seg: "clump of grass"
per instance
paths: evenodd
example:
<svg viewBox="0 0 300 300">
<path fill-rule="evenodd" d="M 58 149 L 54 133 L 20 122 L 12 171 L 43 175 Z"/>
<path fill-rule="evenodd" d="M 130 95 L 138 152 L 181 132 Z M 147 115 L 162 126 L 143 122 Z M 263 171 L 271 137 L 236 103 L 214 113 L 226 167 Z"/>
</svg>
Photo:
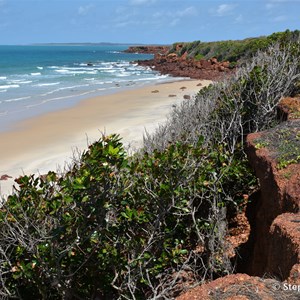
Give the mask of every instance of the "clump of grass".
<svg viewBox="0 0 300 300">
<path fill-rule="evenodd" d="M 280 169 L 286 168 L 287 166 L 291 164 L 300 162 L 300 121 L 295 121 L 291 122 L 289 121 L 284 123 L 283 123 L 263 135 L 261 139 L 264 144 L 268 145 L 268 149 L 271 151 L 272 155 L 277 162 L 277 168 Z"/>
<path fill-rule="evenodd" d="M 262 138 L 258 138 L 254 140 L 255 146 L 256 149 L 258 150 L 264 148 L 266 148 L 269 144 L 270 143 Z"/>
</svg>

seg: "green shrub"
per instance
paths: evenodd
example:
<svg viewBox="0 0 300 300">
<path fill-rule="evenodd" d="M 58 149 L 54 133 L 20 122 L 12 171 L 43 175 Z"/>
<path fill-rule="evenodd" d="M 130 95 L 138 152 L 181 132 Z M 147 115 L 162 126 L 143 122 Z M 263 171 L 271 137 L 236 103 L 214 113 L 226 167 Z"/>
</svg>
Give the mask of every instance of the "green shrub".
<svg viewBox="0 0 300 300">
<path fill-rule="evenodd" d="M 160 126 L 154 135 L 145 136 L 144 149 L 130 158 L 117 135 L 102 138 L 93 144 L 74 162 L 69 171 L 61 175 L 51 172 L 44 176 L 24 176 L 16 180 L 19 186 L 0 209 L 0 297 L 27 299 L 154 299 L 176 297 L 180 289 L 179 284 L 183 272 L 190 272 L 196 282 L 200 282 L 232 272 L 226 241 L 226 215 L 228 211 L 237 210 L 243 201 L 243 194 L 250 194 L 257 184 L 254 174 L 250 171 L 244 149 L 244 137 L 250 132 L 265 129 L 274 125 L 276 106 L 281 97 L 296 92 L 299 77 L 299 43 L 284 46 L 276 44 L 264 52 L 260 52 L 231 78 L 205 88 L 193 99 L 184 102 L 173 110 L 166 124 Z M 230 49 L 230 43 L 221 42 L 221 54 Z M 291 149 L 293 153 L 299 148 L 297 143 Z M 196 48 L 202 43 L 195 43 Z"/>
<path fill-rule="evenodd" d="M 232 63 L 236 63 L 241 60 L 245 61 L 246 60 L 253 57 L 259 50 L 265 51 L 269 46 L 275 43 L 287 44 L 298 40 L 300 35 L 299 30 L 291 31 L 287 30 L 284 32 L 280 32 L 274 33 L 268 36 L 264 36 L 255 38 L 249 38 L 242 40 L 216 41 L 218 42 L 204 42 L 196 41 L 188 43 L 180 43 L 184 45 L 182 49 L 178 55 L 182 55 L 186 51 L 188 52 L 188 56 L 196 58 L 197 56 L 201 55 L 203 58 L 208 59 L 215 57 L 220 61 L 228 61 Z M 171 48 L 170 52 L 175 52 L 177 43 Z"/>
<path fill-rule="evenodd" d="M 204 55 L 200 54 L 198 54 L 193 58 L 196 60 L 200 60 L 204 58 Z"/>
<path fill-rule="evenodd" d="M 278 44 L 272 46 L 263 52 L 258 52 L 256 56 L 239 68 L 234 75 L 226 80 L 213 84 L 199 92 L 193 100 L 183 102 L 179 105 L 174 107 L 166 123 L 159 126 L 154 134 L 150 135 L 146 133 L 144 139 L 145 148 L 148 152 L 154 149 L 163 149 L 170 143 L 178 141 L 194 144 L 200 135 L 204 136 L 205 144 L 213 148 L 218 142 L 224 142 L 232 154 L 243 141 L 248 133 L 264 130 L 275 125 L 277 121 L 276 107 L 282 97 L 288 96 L 299 91 L 300 69 L 299 59 L 300 51 L 300 42 L 283 46 Z"/>
<path fill-rule="evenodd" d="M 224 216 L 220 215 L 224 207 L 238 204 L 249 183 L 249 176 L 245 176 L 245 163 L 241 160 L 233 160 L 220 144 L 214 151 L 203 147 L 203 138 L 200 138 L 196 146 L 179 143 L 173 144 L 163 151 L 155 151 L 138 158 L 128 159 L 118 136 L 104 137 L 90 147 L 68 173 L 61 177 L 51 171 L 44 177 L 25 176 L 18 179 L 20 187 L 17 193 L 10 196 L 0 212 L 1 236 L 1 279 L 8 293 L 26 299 L 33 297 L 40 299 L 83 298 L 93 299 L 97 296 L 113 299 L 121 296 L 143 298 L 149 296 L 162 284 L 185 266 L 190 267 L 196 261 L 202 261 L 202 268 L 195 268 L 195 274 L 200 278 L 224 274 L 229 271 L 230 266 L 223 249 L 225 231 Z M 203 246 L 203 253 L 193 254 L 196 246 Z M 212 244 L 211 236 L 215 236 Z"/>
</svg>

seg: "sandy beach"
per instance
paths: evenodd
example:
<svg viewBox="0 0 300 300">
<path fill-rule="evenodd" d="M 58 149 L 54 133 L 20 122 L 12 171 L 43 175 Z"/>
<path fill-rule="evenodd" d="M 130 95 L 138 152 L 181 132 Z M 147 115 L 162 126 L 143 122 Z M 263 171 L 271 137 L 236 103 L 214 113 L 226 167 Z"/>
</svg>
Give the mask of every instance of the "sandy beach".
<svg viewBox="0 0 300 300">
<path fill-rule="evenodd" d="M 74 151 L 83 151 L 90 144 L 99 138 L 102 131 L 106 134 L 117 133 L 122 137 L 125 145 L 129 145 L 134 150 L 142 145 L 142 140 L 145 129 L 149 132 L 153 132 L 159 123 L 164 122 L 173 104 L 177 104 L 184 100 L 185 95 L 193 96 L 203 87 L 212 82 L 207 80 L 185 80 L 148 86 L 136 89 L 122 91 L 117 93 L 84 100 L 74 107 L 40 116 L 17 124 L 14 130 L 0 134 L 0 176 L 7 175 L 13 177 L 0 181 L 0 190 L 3 196 L 8 194 L 12 191 L 13 179 L 23 174 L 44 174 L 51 170 L 56 170 L 63 167 L 66 162 L 70 162 Z"/>
</svg>

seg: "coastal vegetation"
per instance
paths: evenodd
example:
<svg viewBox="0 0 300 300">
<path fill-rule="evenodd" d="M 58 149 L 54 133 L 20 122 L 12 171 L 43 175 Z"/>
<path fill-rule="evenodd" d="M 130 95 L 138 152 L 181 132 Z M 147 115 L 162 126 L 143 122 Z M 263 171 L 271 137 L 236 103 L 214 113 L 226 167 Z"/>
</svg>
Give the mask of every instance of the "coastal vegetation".
<svg viewBox="0 0 300 300">
<path fill-rule="evenodd" d="M 300 134 L 299 127 L 291 126 L 290 122 L 285 124 L 278 126 L 274 128 L 273 132 L 266 137 L 262 134 L 261 138 L 256 141 L 256 148 L 259 149 L 267 147 L 271 151 L 277 162 L 277 168 L 282 169 L 293 163 L 300 163 Z"/>
<path fill-rule="evenodd" d="M 250 195 L 257 187 L 258 183 L 248 164 L 244 148 L 246 134 L 275 126 L 277 122 L 276 107 L 282 97 L 299 93 L 300 67 L 300 42 L 293 37 L 287 42 L 282 43 L 282 39 L 273 39 L 277 42 L 260 50 L 240 67 L 233 76 L 201 90 L 196 97 L 173 108 L 166 123 L 158 127 L 155 133 L 145 135 L 143 149 L 130 156 L 117 135 L 103 136 L 75 159 L 64 174 L 50 172 L 44 176 L 26 175 L 16 180 L 19 185 L 0 209 L 0 294 L 2 298 L 39 299 L 169 299 L 178 295 L 183 287 L 181 282 L 190 280 L 195 284 L 234 272 L 234 266 L 230 260 L 226 238 L 228 217 L 240 210 L 244 202 L 244 195 Z M 292 138 L 298 140 L 298 134 Z"/>
<path fill-rule="evenodd" d="M 282 44 L 297 41 L 300 35 L 300 30 L 291 31 L 287 30 L 284 32 L 277 32 L 267 36 L 258 37 L 241 40 L 234 40 L 210 42 L 206 42 L 196 41 L 188 43 L 174 43 L 170 50 L 170 53 L 176 53 L 180 56 L 187 52 L 188 57 L 198 59 L 209 59 L 214 57 L 218 59 L 218 61 L 228 61 L 235 65 L 238 61 L 242 60 L 244 61 L 254 56 L 258 50 L 265 50 L 274 43 L 280 43 Z"/>
</svg>

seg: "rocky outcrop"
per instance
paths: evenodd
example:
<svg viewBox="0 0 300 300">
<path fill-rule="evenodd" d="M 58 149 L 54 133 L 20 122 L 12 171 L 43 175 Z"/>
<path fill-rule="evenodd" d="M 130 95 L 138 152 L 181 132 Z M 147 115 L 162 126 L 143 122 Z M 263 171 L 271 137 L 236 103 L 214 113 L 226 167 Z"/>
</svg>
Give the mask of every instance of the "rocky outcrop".
<svg viewBox="0 0 300 300">
<path fill-rule="evenodd" d="M 225 276 L 195 288 L 179 296 L 177 300 L 204 299 L 275 299 L 300 299 L 300 289 L 300 121 L 299 117 L 300 107 L 300 97 L 283 99 L 278 107 L 280 118 L 285 121 L 273 128 L 263 132 L 250 134 L 247 138 L 247 151 L 249 160 L 255 171 L 260 183 L 260 190 L 250 197 L 246 212 L 251 228 L 249 239 L 238 250 L 239 261 L 237 267 L 238 274 Z M 262 279 L 267 277 L 272 279 Z"/>
<path fill-rule="evenodd" d="M 300 274 L 295 272 L 295 268 L 299 267 L 300 259 L 300 214 L 284 213 L 275 218 L 269 230 L 269 238 L 270 244 L 269 244 L 266 252 L 267 258 L 265 270 L 267 273 L 277 277 L 286 280 L 292 279 L 294 283 L 300 284 Z"/>
<path fill-rule="evenodd" d="M 131 46 L 123 52 L 128 53 L 133 53 L 150 54 L 156 54 L 160 53 L 161 54 L 165 54 L 169 51 L 170 47 L 168 46 L 158 46 L 155 45 L 151 46 Z"/>
<path fill-rule="evenodd" d="M 298 290 L 293 290 L 294 286 L 280 282 L 274 279 L 265 279 L 258 277 L 254 277 L 244 274 L 236 274 L 232 275 L 228 275 L 193 289 L 178 297 L 177 300 L 215 300 L 219 299 L 226 300 L 243 300 L 262 299 L 266 300 L 283 299 L 295 300 L 299 299 L 299 294 Z"/>
<path fill-rule="evenodd" d="M 0 176 L 0 180 L 9 180 L 7 179 L 11 178 L 13 177 L 6 174 Z"/>
<path fill-rule="evenodd" d="M 248 208 L 248 215 L 251 227 L 251 233 L 248 241 L 241 249 L 244 261 L 241 261 L 241 269 L 248 274 L 260 276 L 266 275 L 273 276 L 282 280 L 286 280 L 292 275 L 291 271 L 294 265 L 300 264 L 300 209 L 300 166 L 299 162 L 300 148 L 300 119 L 294 119 L 286 105 L 289 102 L 295 104 L 299 99 L 293 99 L 289 98 L 283 100 L 280 106 L 285 108 L 285 113 L 288 113 L 287 121 L 270 130 L 259 133 L 250 134 L 247 139 L 247 150 L 250 162 L 252 164 L 260 183 L 260 191 L 253 200 L 253 202 Z M 297 280 L 300 282 L 300 275 Z"/>
<path fill-rule="evenodd" d="M 232 73 L 229 62 L 218 62 L 216 58 L 214 58 L 207 60 L 196 60 L 188 57 L 186 53 L 179 57 L 176 53 L 165 54 L 155 53 L 154 59 L 148 60 L 138 61 L 139 65 L 147 66 L 153 69 L 158 71 L 162 74 L 169 74 L 173 76 L 180 77 L 187 77 L 197 79 L 217 80 L 224 77 L 224 76 Z"/>
<path fill-rule="evenodd" d="M 183 46 L 181 43 L 176 46 L 176 53 L 169 53 L 170 47 L 168 46 L 133 46 L 128 48 L 125 52 L 132 53 L 154 54 L 154 58 L 149 60 L 141 60 L 137 61 L 138 64 L 149 67 L 154 70 L 158 71 L 162 74 L 168 74 L 177 77 L 187 77 L 197 79 L 217 80 L 233 72 L 229 62 L 218 62 L 216 58 L 212 58 L 208 60 L 196 60 L 193 58 L 189 58 L 187 52 L 180 56 L 178 54 Z"/>
</svg>

